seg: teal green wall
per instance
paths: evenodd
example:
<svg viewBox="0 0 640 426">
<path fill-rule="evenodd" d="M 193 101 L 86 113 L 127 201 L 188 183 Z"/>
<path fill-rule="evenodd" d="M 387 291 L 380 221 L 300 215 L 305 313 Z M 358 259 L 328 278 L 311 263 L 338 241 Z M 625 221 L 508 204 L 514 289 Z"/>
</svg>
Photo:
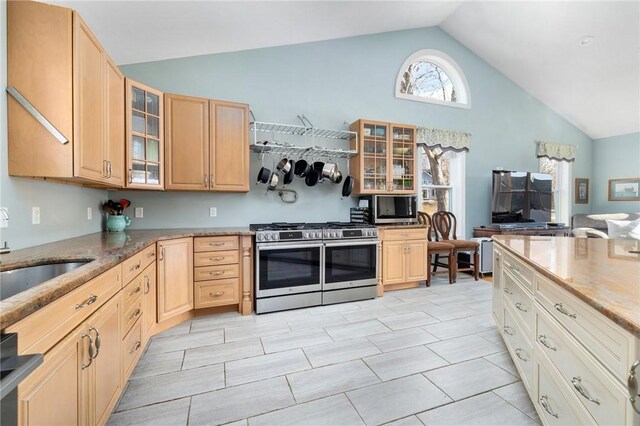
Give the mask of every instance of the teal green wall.
<svg viewBox="0 0 640 426">
<path fill-rule="evenodd" d="M 640 178 L 640 132 L 606 138 L 593 140 L 593 156 L 594 160 L 592 170 L 591 190 L 592 200 L 592 212 L 597 213 L 640 212 L 640 202 L 626 201 L 608 201 L 608 179 Z"/>
<path fill-rule="evenodd" d="M 591 177 L 591 139 L 438 28 L 426 28 L 286 46 L 128 65 L 121 67 L 126 75 L 164 91 L 250 103 L 258 121 L 295 123 L 297 114 L 305 113 L 317 127 L 342 128 L 343 123 L 365 118 L 472 132 L 471 149 L 467 157 L 466 181 L 467 229 L 490 222 L 491 170 L 497 166 L 515 170 L 538 170 L 534 141 L 541 140 L 577 145 L 577 157 L 573 167 L 573 176 Z M 296 183 L 292 188 L 300 190 L 300 201 L 295 204 L 283 204 L 273 193 L 265 197 L 263 187 L 253 187 L 249 194 L 210 194 L 121 192 L 110 196 L 127 196 L 134 204 L 145 207 L 145 219 L 134 220 L 133 228 L 146 228 L 176 226 L 213 226 L 244 225 L 250 222 L 281 220 L 347 220 L 349 208 L 355 201 L 341 200 L 336 187 L 306 188 Z M 399 99 L 394 96 L 395 83 L 400 67 L 409 55 L 421 49 L 439 49 L 454 59 L 465 73 L 470 87 L 472 107 L 470 110 Z M 218 218 L 208 218 L 208 206 L 218 206 Z M 573 205 L 573 213 L 590 211 L 590 205 Z M 259 163 L 252 153 L 252 175 L 258 171 Z"/>
<path fill-rule="evenodd" d="M 2 90 L 0 94 L 0 206 L 9 208 L 10 223 L 9 228 L 0 229 L 0 245 L 6 241 L 13 250 L 101 231 L 100 215 L 98 210 L 100 201 L 106 199 L 107 194 L 106 190 L 90 189 L 26 178 L 8 177 L 7 146 L 7 95 L 4 89 L 7 85 L 7 49 L 5 33 L 6 25 L 6 2 L 0 2 L 0 20 L 2 31 L 0 39 L 0 78 Z M 39 225 L 31 225 L 31 208 L 40 207 L 41 221 Z M 93 220 L 87 220 L 87 207 L 93 207 Z"/>
</svg>

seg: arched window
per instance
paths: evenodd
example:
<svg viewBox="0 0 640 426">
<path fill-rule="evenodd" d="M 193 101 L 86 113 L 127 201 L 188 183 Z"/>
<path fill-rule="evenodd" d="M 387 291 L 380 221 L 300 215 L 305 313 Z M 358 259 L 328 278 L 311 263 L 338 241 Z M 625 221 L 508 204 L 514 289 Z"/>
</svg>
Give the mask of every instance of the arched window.
<svg viewBox="0 0 640 426">
<path fill-rule="evenodd" d="M 400 98 L 451 106 L 470 108 L 470 96 L 467 82 L 460 68 L 448 55 L 436 50 L 421 50 L 410 56 L 402 66 L 398 75 L 396 86 L 396 97 Z"/>
</svg>

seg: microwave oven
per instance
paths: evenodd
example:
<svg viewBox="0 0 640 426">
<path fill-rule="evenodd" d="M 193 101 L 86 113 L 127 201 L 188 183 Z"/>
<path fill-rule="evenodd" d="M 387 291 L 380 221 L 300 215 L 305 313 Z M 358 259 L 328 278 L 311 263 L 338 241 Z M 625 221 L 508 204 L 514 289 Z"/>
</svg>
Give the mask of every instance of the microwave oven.
<svg viewBox="0 0 640 426">
<path fill-rule="evenodd" d="M 414 223 L 418 222 L 417 217 L 417 195 L 374 195 L 361 198 L 368 201 L 370 212 L 370 219 L 373 224 L 406 223 Z"/>
</svg>

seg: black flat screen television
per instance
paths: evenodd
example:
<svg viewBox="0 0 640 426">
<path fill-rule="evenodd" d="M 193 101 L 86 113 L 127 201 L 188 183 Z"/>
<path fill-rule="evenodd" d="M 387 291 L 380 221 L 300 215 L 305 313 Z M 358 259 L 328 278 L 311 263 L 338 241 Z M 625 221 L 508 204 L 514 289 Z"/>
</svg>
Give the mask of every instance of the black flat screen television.
<svg viewBox="0 0 640 426">
<path fill-rule="evenodd" d="M 552 175 L 541 173 L 494 170 L 492 177 L 492 223 L 526 223 L 530 222 L 541 223 L 551 222 L 552 214 L 554 210 L 554 196 L 552 186 Z"/>
</svg>

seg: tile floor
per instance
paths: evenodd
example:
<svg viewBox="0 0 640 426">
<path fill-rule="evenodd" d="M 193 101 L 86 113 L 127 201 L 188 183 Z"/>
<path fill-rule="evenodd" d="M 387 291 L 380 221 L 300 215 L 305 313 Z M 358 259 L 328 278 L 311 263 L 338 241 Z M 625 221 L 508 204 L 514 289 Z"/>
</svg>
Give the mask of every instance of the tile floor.
<svg viewBox="0 0 640 426">
<path fill-rule="evenodd" d="M 540 422 L 491 317 L 491 283 L 461 277 L 453 286 L 438 276 L 432 286 L 387 293 L 384 297 L 373 300 L 247 317 L 234 313 L 198 318 L 181 324 L 154 337 L 136 368 L 116 409 L 108 423 L 112 425 L 207 425 L 220 424 L 247 425 L 352 425 L 491 424 L 526 425 Z"/>
</svg>

